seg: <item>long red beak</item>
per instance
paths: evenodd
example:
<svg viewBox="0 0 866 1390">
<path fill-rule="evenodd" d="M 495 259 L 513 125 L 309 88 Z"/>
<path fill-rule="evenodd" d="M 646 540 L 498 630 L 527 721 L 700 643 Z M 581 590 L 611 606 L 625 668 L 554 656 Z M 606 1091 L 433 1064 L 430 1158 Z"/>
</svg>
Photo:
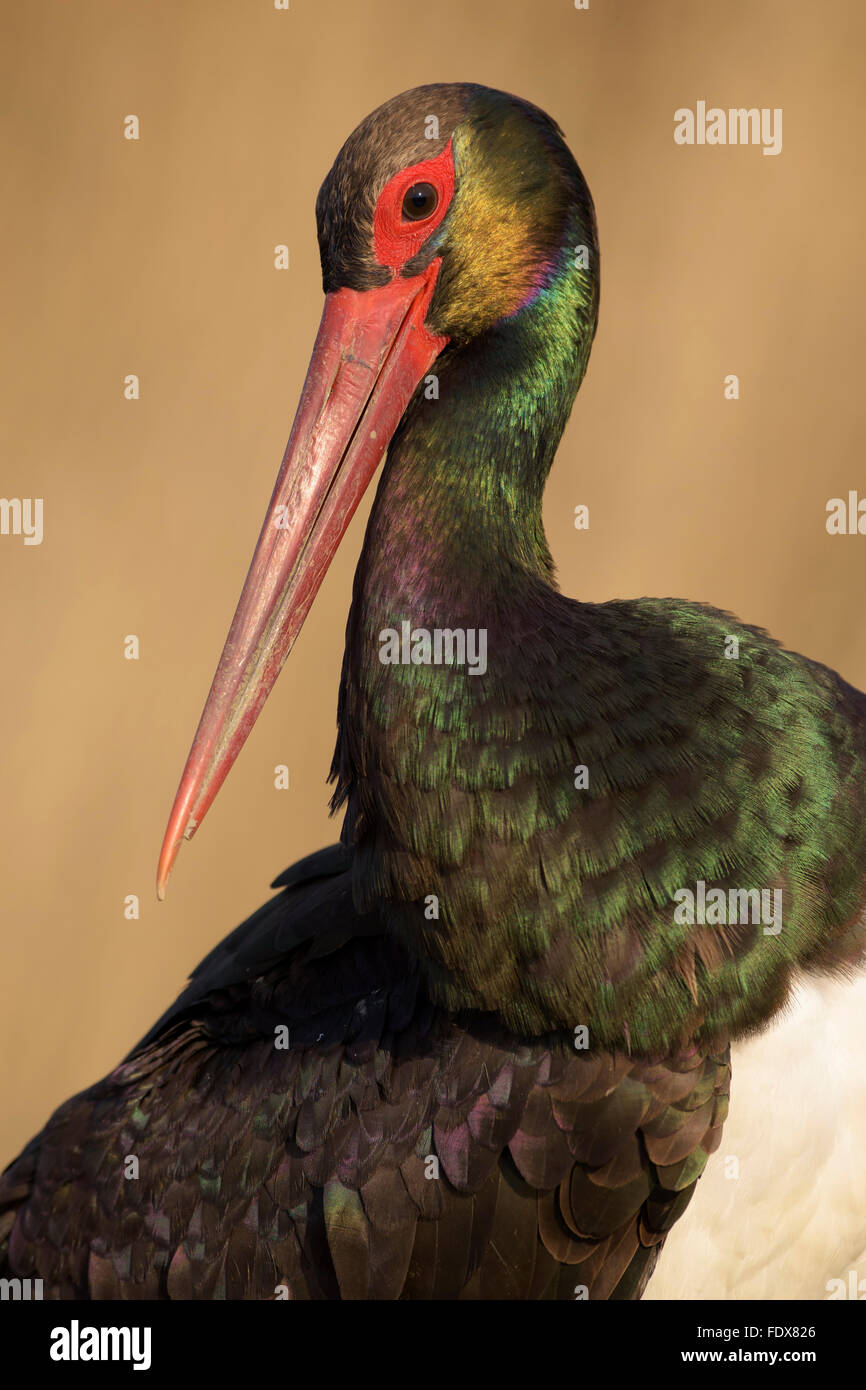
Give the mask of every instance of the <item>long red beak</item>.
<svg viewBox="0 0 866 1390">
<path fill-rule="evenodd" d="M 435 259 L 421 276 L 394 279 L 382 288 L 361 292 L 344 288 L 328 295 L 295 420 L 262 530 L 175 798 L 159 859 L 157 889 L 160 899 L 183 837 L 189 840 L 197 830 L 251 730 L 297 636 L 340 541 L 417 386 L 448 340 L 429 331 L 424 324 L 440 263 Z"/>
</svg>

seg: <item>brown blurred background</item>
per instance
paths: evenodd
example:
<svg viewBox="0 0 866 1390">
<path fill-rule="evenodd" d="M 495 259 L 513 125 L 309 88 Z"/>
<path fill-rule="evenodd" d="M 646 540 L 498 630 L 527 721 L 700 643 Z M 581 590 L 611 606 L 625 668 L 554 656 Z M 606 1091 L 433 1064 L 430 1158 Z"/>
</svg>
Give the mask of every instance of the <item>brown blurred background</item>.
<svg viewBox="0 0 866 1390">
<path fill-rule="evenodd" d="M 274 695 L 198 838 L 182 851 L 165 905 L 156 904 L 153 873 L 167 813 L 277 472 L 321 308 L 313 209 L 317 189 L 344 137 L 380 101 L 420 82 L 470 80 L 512 91 L 545 107 L 561 124 L 596 198 L 602 250 L 602 313 L 592 361 L 547 491 L 546 520 L 564 591 L 588 599 L 645 594 L 689 596 L 726 607 L 866 687 L 866 631 L 861 620 L 866 538 L 827 536 L 826 500 L 866 486 L 862 452 L 863 7 L 835 0 L 743 0 L 689 7 L 680 0 L 596 0 L 582 13 L 568 0 L 448 0 L 408 7 L 403 0 L 293 0 L 287 13 L 262 0 L 155 0 L 135 6 L 96 0 L 5 1 L 2 20 L 3 438 L 0 496 L 45 498 L 42 546 L 2 535 L 0 835 L 1 1167 L 60 1101 L 113 1066 L 173 997 L 198 959 L 266 896 L 269 881 L 295 858 L 337 837 L 326 803 L 343 627 L 370 496 L 355 520 Z M 784 108 L 783 153 L 772 159 L 755 147 L 681 148 L 673 143 L 673 112 L 696 103 Z M 274 764 L 289 764 L 291 790 L 273 789 Z M 590 532 L 573 530 L 576 504 L 590 505 Z M 123 399 L 126 374 L 140 375 L 141 400 Z M 738 373 L 741 400 L 724 400 L 723 378 Z M 275 244 L 290 246 L 291 269 L 273 269 Z M 140 117 L 141 140 L 122 138 L 126 115 Z M 140 895 L 140 920 L 124 919 L 124 898 Z M 140 638 L 140 660 L 124 660 L 126 634 Z"/>
</svg>

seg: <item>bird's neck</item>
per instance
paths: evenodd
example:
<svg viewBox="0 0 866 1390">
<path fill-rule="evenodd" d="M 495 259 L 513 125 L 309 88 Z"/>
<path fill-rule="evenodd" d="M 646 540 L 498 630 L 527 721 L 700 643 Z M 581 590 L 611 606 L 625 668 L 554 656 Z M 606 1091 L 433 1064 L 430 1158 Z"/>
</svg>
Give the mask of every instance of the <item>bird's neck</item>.
<svg viewBox="0 0 866 1390">
<path fill-rule="evenodd" d="M 354 848 L 356 902 L 362 908 L 384 903 L 398 917 L 400 934 L 425 958 L 425 932 L 413 941 L 413 923 L 427 911 L 437 911 L 437 932 L 462 931 L 458 901 L 475 898 L 484 838 L 504 808 L 491 802 L 506 800 L 510 768 L 527 727 L 527 710 L 540 699 L 536 683 L 540 655 L 539 610 L 552 601 L 552 564 L 542 525 L 542 492 L 586 359 L 576 361 L 572 343 L 537 342 L 529 352 L 518 331 L 470 352 L 451 353 L 438 363 L 438 380 L 422 387 L 389 451 L 356 575 L 340 693 L 338 740 L 332 774 L 337 783 L 334 805 L 347 804 L 343 836 Z"/>
<path fill-rule="evenodd" d="M 403 620 L 423 626 L 432 614 L 446 626 L 485 604 L 515 603 L 514 586 L 552 582 L 553 567 L 542 524 L 542 496 L 548 473 L 587 363 L 595 321 L 595 298 L 587 299 L 586 278 L 564 260 L 563 266 L 523 309 L 478 339 L 459 348 L 447 348 L 419 388 L 391 444 L 372 513 L 357 574 L 347 637 L 347 664 L 377 673 L 378 655 L 368 636 Z"/>
<path fill-rule="evenodd" d="M 355 607 L 400 610 L 406 618 L 420 619 L 431 605 L 444 621 L 450 605 L 462 606 L 470 590 L 490 600 L 518 574 L 550 581 L 552 564 L 542 524 L 542 491 L 559 433 L 553 439 L 533 421 L 533 428 L 521 437 L 513 429 L 512 399 L 503 388 L 486 408 L 471 377 L 460 382 L 464 367 L 451 364 L 425 388 L 439 391 L 438 399 L 419 398 L 390 451 L 371 517 L 356 580 Z"/>
</svg>

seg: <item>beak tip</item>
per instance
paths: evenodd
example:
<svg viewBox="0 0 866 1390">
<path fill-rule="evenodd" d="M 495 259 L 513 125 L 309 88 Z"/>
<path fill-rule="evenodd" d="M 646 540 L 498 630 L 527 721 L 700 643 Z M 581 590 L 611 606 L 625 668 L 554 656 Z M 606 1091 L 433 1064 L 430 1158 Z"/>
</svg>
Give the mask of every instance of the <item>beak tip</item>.
<svg viewBox="0 0 866 1390">
<path fill-rule="evenodd" d="M 157 899 L 161 902 L 165 900 L 167 883 L 182 843 L 192 839 L 200 821 L 192 814 L 188 812 L 183 831 L 179 834 L 177 827 L 188 803 L 187 798 L 179 792 L 167 828 L 159 858 L 157 873 Z"/>
<path fill-rule="evenodd" d="M 156 889 L 157 893 L 157 899 L 161 902 L 165 900 L 166 890 L 167 883 L 172 869 L 176 850 L 169 854 L 163 853 L 160 857 L 157 873 Z"/>
<path fill-rule="evenodd" d="M 166 888 L 180 845 L 181 841 L 167 835 L 160 854 L 157 871 L 156 887 L 158 900 L 161 902 L 165 900 Z"/>
</svg>

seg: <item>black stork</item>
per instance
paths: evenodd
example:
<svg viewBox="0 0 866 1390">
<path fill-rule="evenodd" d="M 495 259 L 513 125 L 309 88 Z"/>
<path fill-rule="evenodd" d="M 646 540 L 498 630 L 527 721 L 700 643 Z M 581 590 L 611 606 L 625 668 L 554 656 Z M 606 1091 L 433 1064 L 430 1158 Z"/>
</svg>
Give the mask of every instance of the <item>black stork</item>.
<svg viewBox="0 0 866 1390">
<path fill-rule="evenodd" d="M 282 890 L 205 958 L 176 1002 L 112 1074 L 61 1106 L 0 1181 L 1 1272 L 40 1279 L 53 1298 L 638 1298 L 723 1131 L 730 1081 L 729 1042 L 768 1026 L 802 972 L 848 973 L 862 957 L 866 698 L 828 669 L 782 649 L 763 632 L 698 603 L 666 598 L 581 604 L 557 592 L 541 520 L 542 488 L 590 354 L 598 310 L 599 260 L 592 198 L 556 124 L 528 102 L 472 84 L 425 86 L 392 99 L 363 121 L 343 146 L 317 200 L 325 308 L 283 466 L 171 814 L 158 875 L 161 893 L 182 837 L 195 832 L 263 705 L 358 501 L 388 450 L 354 585 L 339 697 L 333 809 L 346 807 L 340 844 L 299 861 L 272 885 Z"/>
</svg>

